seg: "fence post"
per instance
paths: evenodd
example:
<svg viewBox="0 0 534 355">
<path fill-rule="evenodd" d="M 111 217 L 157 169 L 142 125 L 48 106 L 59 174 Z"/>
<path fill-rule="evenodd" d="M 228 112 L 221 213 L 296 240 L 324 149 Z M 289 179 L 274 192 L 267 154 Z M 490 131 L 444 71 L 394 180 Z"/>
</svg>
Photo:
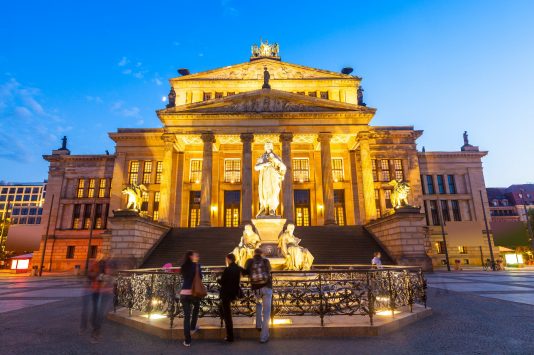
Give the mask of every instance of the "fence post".
<svg viewBox="0 0 534 355">
<path fill-rule="evenodd" d="M 370 271 L 366 271 L 367 276 L 367 280 L 368 300 L 368 310 L 370 321 L 370 325 L 373 326 L 374 305 L 374 296 L 372 288 L 370 281 L 370 277 L 371 275 Z"/>
<path fill-rule="evenodd" d="M 322 284 L 322 273 L 319 273 L 319 290 L 320 304 L 320 308 L 319 310 L 321 322 L 321 326 L 324 326 L 324 315 L 325 311 L 324 306 L 324 299 L 323 301 L 324 296 Z"/>
</svg>

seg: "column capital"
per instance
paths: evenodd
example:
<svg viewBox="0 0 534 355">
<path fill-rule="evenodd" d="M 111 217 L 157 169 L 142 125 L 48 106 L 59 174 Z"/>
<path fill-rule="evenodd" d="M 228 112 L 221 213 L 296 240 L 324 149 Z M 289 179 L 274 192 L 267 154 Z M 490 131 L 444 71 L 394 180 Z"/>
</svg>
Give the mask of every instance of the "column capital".
<svg viewBox="0 0 534 355">
<path fill-rule="evenodd" d="M 331 132 L 321 132 L 319 133 L 318 134 L 318 140 L 321 142 L 329 142 L 333 136 Z"/>
<path fill-rule="evenodd" d="M 175 134 L 169 133 L 164 133 L 161 137 L 162 140 L 166 143 L 171 143 L 173 144 L 177 141 L 176 136 Z"/>
<path fill-rule="evenodd" d="M 280 134 L 280 140 L 283 142 L 287 142 L 291 143 L 293 140 L 293 133 L 289 132 L 285 132 Z"/>
<path fill-rule="evenodd" d="M 241 141 L 244 143 L 249 143 L 253 142 L 254 138 L 254 134 L 252 133 L 241 133 L 240 136 Z"/>
<path fill-rule="evenodd" d="M 215 135 L 211 132 L 205 132 L 201 134 L 201 139 L 202 139 L 204 143 L 215 143 Z"/>
<path fill-rule="evenodd" d="M 357 138 L 360 140 L 366 140 L 370 138 L 371 132 L 367 131 L 362 131 L 357 134 Z"/>
</svg>

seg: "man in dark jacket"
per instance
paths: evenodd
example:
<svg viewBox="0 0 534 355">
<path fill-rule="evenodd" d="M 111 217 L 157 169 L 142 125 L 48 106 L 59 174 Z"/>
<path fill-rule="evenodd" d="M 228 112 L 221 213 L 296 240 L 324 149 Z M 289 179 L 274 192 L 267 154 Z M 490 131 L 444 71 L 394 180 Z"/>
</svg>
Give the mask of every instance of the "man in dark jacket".
<svg viewBox="0 0 534 355">
<path fill-rule="evenodd" d="M 233 332 L 233 323 L 231 309 L 231 302 L 240 297 L 240 280 L 243 269 L 235 263 L 236 259 L 234 254 L 231 253 L 226 256 L 226 262 L 227 266 L 224 270 L 219 282 L 221 286 L 220 291 L 220 295 L 223 318 L 225 322 L 227 335 L 225 340 L 232 343 L 234 339 Z"/>
</svg>

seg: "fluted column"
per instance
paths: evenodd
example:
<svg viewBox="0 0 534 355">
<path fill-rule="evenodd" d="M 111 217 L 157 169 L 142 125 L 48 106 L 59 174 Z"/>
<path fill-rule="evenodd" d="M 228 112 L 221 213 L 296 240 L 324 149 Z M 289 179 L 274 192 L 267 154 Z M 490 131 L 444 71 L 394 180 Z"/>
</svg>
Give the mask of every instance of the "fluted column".
<svg viewBox="0 0 534 355">
<path fill-rule="evenodd" d="M 170 223 L 171 211 L 171 188 L 172 182 L 173 162 L 174 144 L 176 141 L 176 137 L 172 134 L 165 134 L 161 137 L 164 142 L 164 149 L 162 173 L 160 185 L 160 199 L 158 212 L 159 216 L 158 221 L 165 223 Z"/>
<path fill-rule="evenodd" d="M 377 218 L 376 211 L 377 207 L 376 206 L 375 199 L 374 184 L 372 168 L 372 162 L 369 143 L 369 135 L 366 131 L 359 135 L 361 162 L 363 191 L 366 223 Z"/>
<path fill-rule="evenodd" d="M 289 133 L 283 133 L 279 136 L 282 143 L 282 159 L 287 168 L 285 177 L 283 181 L 282 187 L 283 197 L 283 216 L 287 221 L 289 223 L 294 223 L 294 204 L 293 181 L 292 165 L 291 150 L 291 143 L 293 139 L 293 134 L 288 132 Z"/>
<path fill-rule="evenodd" d="M 246 224 L 251 223 L 252 215 L 252 190 L 253 192 L 252 183 L 252 150 L 251 145 L 255 136 L 251 133 L 242 133 L 240 136 L 243 145 L 242 150 L 242 165 L 241 180 L 242 186 L 241 190 L 242 202 L 241 221 L 243 225 Z"/>
<path fill-rule="evenodd" d="M 215 143 L 215 138 L 213 133 L 202 133 L 201 138 L 204 144 L 203 151 L 202 171 L 201 186 L 200 218 L 199 225 L 201 227 L 211 227 L 211 203 L 212 181 L 212 171 L 213 149 L 213 143 Z"/>
<path fill-rule="evenodd" d="M 331 225 L 336 224 L 334 210 L 334 197 L 333 184 L 332 167 L 330 143 L 332 137 L 331 133 L 322 132 L 317 136 L 320 143 L 321 155 L 322 181 L 323 192 L 324 208 L 324 225 Z"/>
</svg>

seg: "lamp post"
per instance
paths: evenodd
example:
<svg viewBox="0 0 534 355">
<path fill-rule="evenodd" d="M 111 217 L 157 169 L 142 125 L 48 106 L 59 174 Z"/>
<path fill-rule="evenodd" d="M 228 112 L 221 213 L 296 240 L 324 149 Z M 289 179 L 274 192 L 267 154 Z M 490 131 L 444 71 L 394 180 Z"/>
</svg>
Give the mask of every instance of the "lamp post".
<svg viewBox="0 0 534 355">
<path fill-rule="evenodd" d="M 485 206 L 483 198 L 482 190 L 479 191 L 480 196 L 483 213 L 485 225 L 486 234 L 490 253 L 491 261 L 491 267 L 494 272 L 496 269 L 495 261 L 492 247 L 491 240 L 490 232 L 487 219 Z"/>
<path fill-rule="evenodd" d="M 51 213 L 53 206 L 55 195 L 52 195 L 52 196 L 48 218 L 47 222 L 47 226 L 45 234 L 45 237 L 43 245 L 43 249 L 41 257 L 40 265 L 39 270 L 39 276 L 42 276 L 45 254 L 47 245 L 49 230 L 51 218 Z"/>
<path fill-rule="evenodd" d="M 445 225 L 444 217 L 441 210 L 441 199 L 436 199 L 437 203 L 438 215 L 440 220 L 440 224 L 442 236 L 442 240 L 444 247 L 446 262 L 447 269 L 449 272 L 451 271 L 447 245 L 445 229 L 444 227 Z"/>
<path fill-rule="evenodd" d="M 519 197 L 521 198 L 524 208 L 529 237 L 531 242 L 531 247 L 534 251 L 534 240 L 532 232 L 532 227 L 530 221 L 529 215 L 525 199 L 525 191 L 524 189 L 520 189 Z M 530 198 L 530 194 L 526 194 L 527 198 Z"/>
</svg>

